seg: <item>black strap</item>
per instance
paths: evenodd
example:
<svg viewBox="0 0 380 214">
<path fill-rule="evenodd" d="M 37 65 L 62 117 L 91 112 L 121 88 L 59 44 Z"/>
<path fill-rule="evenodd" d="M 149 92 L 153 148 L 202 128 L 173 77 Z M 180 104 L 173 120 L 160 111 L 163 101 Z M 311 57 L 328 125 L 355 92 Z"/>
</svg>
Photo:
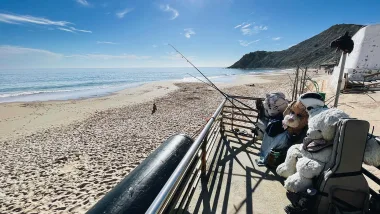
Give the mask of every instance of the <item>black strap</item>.
<svg viewBox="0 0 380 214">
<path fill-rule="evenodd" d="M 329 194 L 324 192 L 320 192 L 316 193 L 324 197 L 328 197 Z"/>
<path fill-rule="evenodd" d="M 330 176 L 330 178 L 336 178 L 350 176 L 354 176 L 361 175 L 362 173 L 362 171 L 357 171 L 355 172 L 338 173 L 335 173 Z"/>
<path fill-rule="evenodd" d="M 342 204 L 350 209 L 350 211 L 359 211 L 360 209 L 348 203 L 347 202 L 340 199 L 334 196 L 332 198 L 336 201 L 340 203 L 341 204 Z"/>
<path fill-rule="evenodd" d="M 350 209 L 357 210 L 358 210 L 360 209 L 348 203 L 347 202 L 340 199 L 334 196 L 332 198 L 338 202 L 346 206 Z M 328 193 L 322 192 L 318 192 L 318 194 L 324 197 L 328 197 L 329 195 Z"/>
</svg>

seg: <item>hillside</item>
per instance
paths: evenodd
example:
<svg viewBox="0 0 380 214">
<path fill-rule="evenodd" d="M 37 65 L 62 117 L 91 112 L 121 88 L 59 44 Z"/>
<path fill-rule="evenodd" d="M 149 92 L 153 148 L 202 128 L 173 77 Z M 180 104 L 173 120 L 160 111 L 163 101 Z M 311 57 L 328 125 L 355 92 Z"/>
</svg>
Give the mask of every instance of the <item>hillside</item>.
<svg viewBox="0 0 380 214">
<path fill-rule="evenodd" d="M 295 67 L 298 65 L 302 66 L 317 67 L 321 64 L 328 62 L 332 62 L 339 59 L 340 55 L 335 52 L 335 50 L 329 47 L 331 41 L 342 35 L 348 30 L 351 36 L 355 34 L 364 25 L 346 24 L 339 24 L 333 26 L 317 35 L 314 36 L 288 49 L 281 51 L 274 51 L 270 52 L 266 51 L 257 51 L 246 54 L 238 61 L 228 68 L 286 68 Z"/>
</svg>

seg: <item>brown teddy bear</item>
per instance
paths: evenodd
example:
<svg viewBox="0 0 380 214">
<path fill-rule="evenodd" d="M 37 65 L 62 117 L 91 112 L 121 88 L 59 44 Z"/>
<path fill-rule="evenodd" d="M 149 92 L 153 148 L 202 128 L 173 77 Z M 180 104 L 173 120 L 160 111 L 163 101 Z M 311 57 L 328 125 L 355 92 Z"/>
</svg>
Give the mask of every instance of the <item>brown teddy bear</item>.
<svg viewBox="0 0 380 214">
<path fill-rule="evenodd" d="M 256 161 L 258 165 L 264 165 L 266 164 L 270 167 L 274 168 L 285 160 L 286 154 L 287 149 L 291 146 L 295 144 L 302 143 L 303 139 L 306 135 L 308 119 L 308 114 L 305 107 L 301 102 L 297 101 L 292 101 L 288 106 L 284 112 L 284 119 L 282 120 L 282 124 L 285 131 L 275 136 L 265 135 L 261 146 L 260 153 L 260 158 Z"/>
<path fill-rule="evenodd" d="M 298 135 L 303 131 L 304 131 L 308 123 L 308 118 L 309 116 L 304 105 L 299 101 L 294 101 L 289 104 L 288 108 L 284 111 L 284 116 L 283 125 L 285 129 L 287 129 L 288 133 L 292 135 Z"/>
</svg>

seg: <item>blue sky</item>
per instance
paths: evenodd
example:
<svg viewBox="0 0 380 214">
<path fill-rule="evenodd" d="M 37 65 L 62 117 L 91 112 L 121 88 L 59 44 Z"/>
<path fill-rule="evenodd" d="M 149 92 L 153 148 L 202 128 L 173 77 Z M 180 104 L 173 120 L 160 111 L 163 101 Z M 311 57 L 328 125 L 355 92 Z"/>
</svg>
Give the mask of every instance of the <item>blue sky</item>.
<svg viewBox="0 0 380 214">
<path fill-rule="evenodd" d="M 107 1 L 103 0 L 0 0 L 0 68 L 85 68 L 136 67 L 183 67 L 188 66 L 166 43 L 171 43 L 198 66 L 213 66 L 222 67 L 231 65 L 246 53 L 258 50 L 283 50 L 320 32 L 335 24 L 345 23 L 366 24 L 380 23 L 380 0 L 359 1 L 351 0 L 322 1 L 310 0 L 140 0 L 136 1 L 118 0 Z"/>
</svg>

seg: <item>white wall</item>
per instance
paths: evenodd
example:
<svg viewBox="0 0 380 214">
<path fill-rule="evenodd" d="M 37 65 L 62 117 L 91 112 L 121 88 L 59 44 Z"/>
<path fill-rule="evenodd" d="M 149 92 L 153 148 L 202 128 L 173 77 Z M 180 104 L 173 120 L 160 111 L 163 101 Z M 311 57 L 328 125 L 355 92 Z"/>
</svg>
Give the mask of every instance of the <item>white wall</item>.
<svg viewBox="0 0 380 214">
<path fill-rule="evenodd" d="M 349 80 L 363 80 L 363 75 L 370 74 L 376 72 L 380 72 L 380 24 L 375 25 L 369 25 L 359 30 L 352 38 L 354 42 L 354 48 L 352 52 L 347 56 L 345 66 L 344 72 L 348 74 Z M 336 89 L 341 65 L 342 57 L 341 57 L 339 65 L 335 67 L 333 73 L 331 81 L 331 87 Z M 343 89 L 344 85 L 343 83 L 341 89 Z"/>
</svg>

